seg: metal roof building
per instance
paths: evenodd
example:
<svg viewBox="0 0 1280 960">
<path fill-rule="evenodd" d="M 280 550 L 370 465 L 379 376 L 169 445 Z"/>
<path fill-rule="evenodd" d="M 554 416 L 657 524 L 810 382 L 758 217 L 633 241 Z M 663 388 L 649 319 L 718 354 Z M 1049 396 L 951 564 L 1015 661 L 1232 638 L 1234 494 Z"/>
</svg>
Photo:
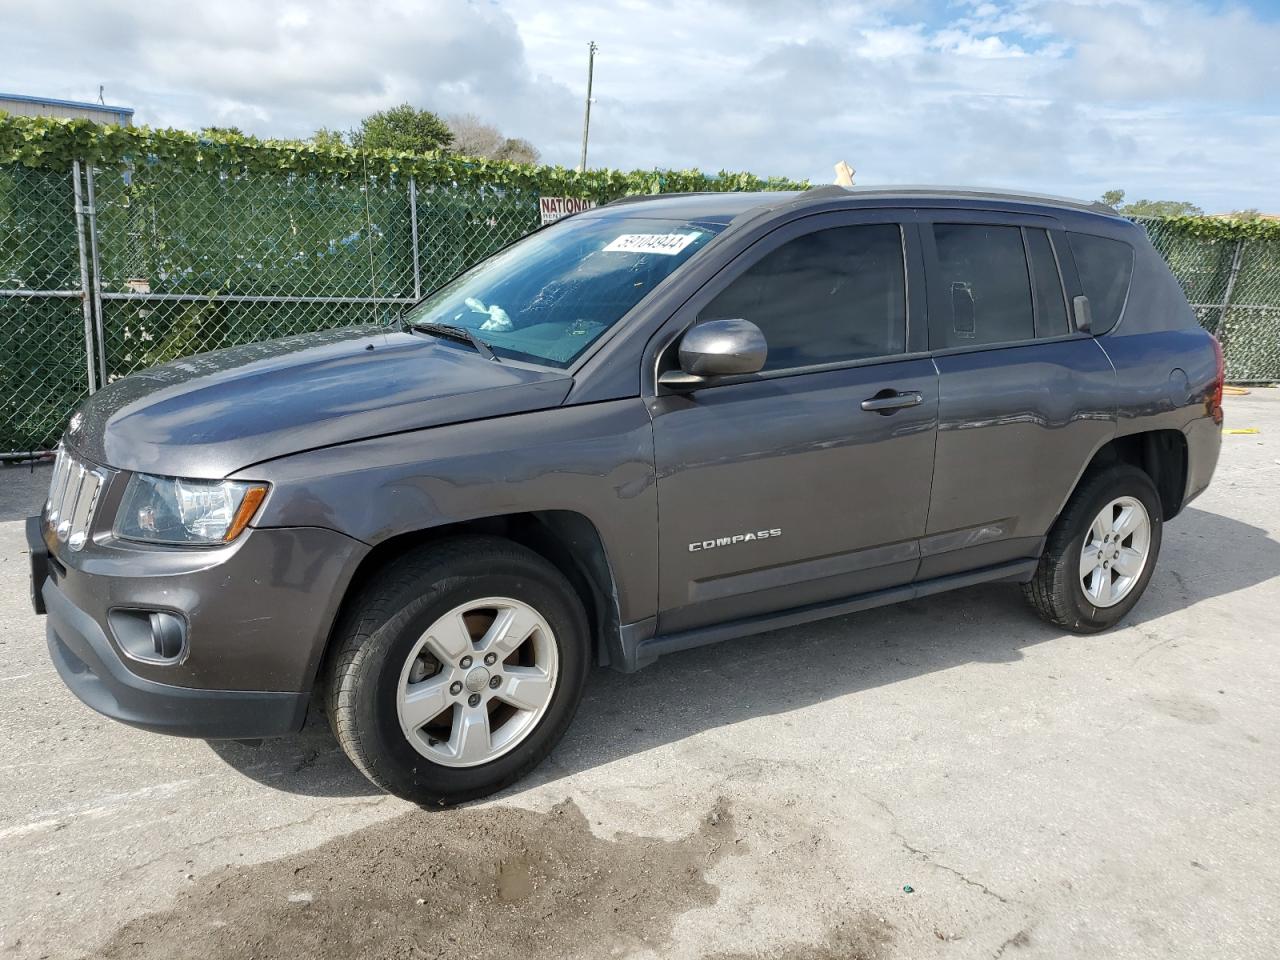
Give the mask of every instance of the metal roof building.
<svg viewBox="0 0 1280 960">
<path fill-rule="evenodd" d="M 0 112 L 6 112 L 14 115 L 35 117 L 44 116 L 64 118 L 84 118 L 98 123 L 131 126 L 134 108 L 115 105 L 73 101 L 0 92 Z"/>
</svg>

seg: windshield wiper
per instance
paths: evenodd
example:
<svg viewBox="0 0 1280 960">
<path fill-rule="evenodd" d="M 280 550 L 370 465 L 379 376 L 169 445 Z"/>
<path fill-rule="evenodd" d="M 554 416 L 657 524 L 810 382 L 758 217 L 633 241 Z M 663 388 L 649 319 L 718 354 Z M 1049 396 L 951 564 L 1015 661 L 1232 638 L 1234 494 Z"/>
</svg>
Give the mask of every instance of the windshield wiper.
<svg viewBox="0 0 1280 960">
<path fill-rule="evenodd" d="M 454 340 L 469 343 L 486 359 L 501 362 L 488 343 L 477 336 L 474 332 L 467 328 L 455 325 L 431 322 L 414 322 L 409 324 L 413 329 Z"/>
</svg>

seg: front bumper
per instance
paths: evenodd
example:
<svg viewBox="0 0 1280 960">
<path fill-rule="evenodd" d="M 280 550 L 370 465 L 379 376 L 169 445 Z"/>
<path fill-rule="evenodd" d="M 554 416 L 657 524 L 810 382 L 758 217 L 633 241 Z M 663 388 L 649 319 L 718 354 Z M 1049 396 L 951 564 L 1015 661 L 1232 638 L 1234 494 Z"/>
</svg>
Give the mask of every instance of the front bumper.
<svg viewBox="0 0 1280 960">
<path fill-rule="evenodd" d="M 300 730 L 306 716 L 309 693 L 213 690 L 178 687 L 132 675 L 115 651 L 103 630 L 94 620 L 70 602 L 54 581 L 46 581 L 41 592 L 47 611 L 47 638 L 50 656 L 60 676 L 72 692 L 88 706 L 107 717 L 153 732 L 213 739 L 247 739 L 282 735 Z"/>
<path fill-rule="evenodd" d="M 157 732 L 214 739 L 267 737 L 290 733 L 301 727 L 331 624 L 351 574 L 368 547 L 333 531 L 311 528 L 249 530 L 234 544 L 214 550 L 152 549 L 109 540 L 92 542 L 74 554 L 57 549 L 38 520 L 26 526 L 32 565 L 33 602 L 47 609 L 47 638 L 51 657 L 63 681 L 88 706 L 116 720 Z M 170 613 L 186 626 L 183 654 L 165 663 L 140 660 L 121 639 L 116 611 L 149 611 Z"/>
</svg>

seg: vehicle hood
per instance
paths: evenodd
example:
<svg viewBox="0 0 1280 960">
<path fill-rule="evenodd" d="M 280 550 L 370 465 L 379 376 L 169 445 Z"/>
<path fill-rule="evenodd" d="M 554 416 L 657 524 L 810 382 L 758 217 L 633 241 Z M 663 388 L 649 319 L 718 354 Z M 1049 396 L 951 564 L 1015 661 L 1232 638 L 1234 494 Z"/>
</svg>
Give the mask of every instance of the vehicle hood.
<svg viewBox="0 0 1280 960">
<path fill-rule="evenodd" d="M 255 463 L 314 448 L 399 432 L 558 406 L 573 382 L 566 374 L 485 359 L 466 345 L 382 327 L 330 330 L 201 354 L 133 374 L 98 390 L 73 415 L 63 442 L 87 459 L 110 467 L 176 476 L 220 478 Z"/>
</svg>

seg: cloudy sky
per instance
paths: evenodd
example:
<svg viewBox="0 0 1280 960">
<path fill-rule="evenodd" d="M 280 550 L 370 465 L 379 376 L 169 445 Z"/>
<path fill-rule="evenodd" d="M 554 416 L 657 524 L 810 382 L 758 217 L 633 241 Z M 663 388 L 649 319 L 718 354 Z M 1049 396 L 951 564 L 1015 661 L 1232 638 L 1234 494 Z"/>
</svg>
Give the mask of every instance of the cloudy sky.
<svg viewBox="0 0 1280 960">
<path fill-rule="evenodd" d="M 1125 188 L 1129 197 L 1189 199 L 1214 212 L 1250 206 L 1280 213 L 1280 2 L 1227 4 L 1148 0 L 920 0 L 913 2 L 794 0 L 469 0 L 225 0 L 185 4 L 121 0 L 0 0 L 0 91 L 92 100 L 105 84 L 107 101 L 136 107 L 136 122 L 159 126 L 235 125 L 261 136 L 305 136 L 319 126 L 347 128 L 365 114 L 406 100 L 442 113 L 472 112 L 537 145 L 547 161 L 574 165 L 579 149 L 588 39 L 599 43 L 589 160 L 593 166 L 737 169 L 829 181 L 836 159 L 855 166 L 859 183 L 937 183 L 999 185 L 1092 198 L 1111 187 Z"/>
</svg>

